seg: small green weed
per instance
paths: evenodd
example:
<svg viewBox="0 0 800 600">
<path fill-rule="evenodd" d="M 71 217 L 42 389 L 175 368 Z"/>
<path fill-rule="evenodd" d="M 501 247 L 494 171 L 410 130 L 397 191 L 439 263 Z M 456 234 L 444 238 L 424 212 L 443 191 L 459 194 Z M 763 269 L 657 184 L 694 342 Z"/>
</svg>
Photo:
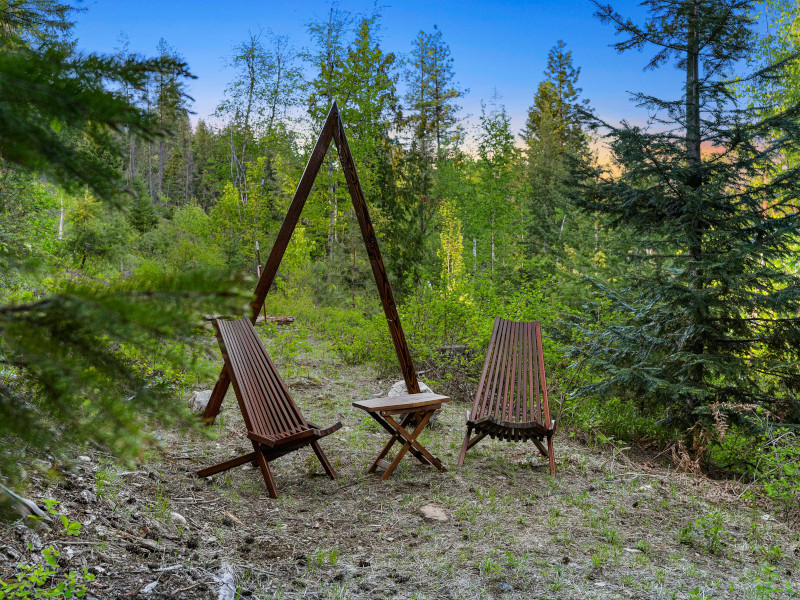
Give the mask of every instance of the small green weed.
<svg viewBox="0 0 800 600">
<path fill-rule="evenodd" d="M 502 574 L 502 567 L 498 562 L 491 557 L 484 557 L 479 562 L 478 568 L 480 573 L 488 577 L 496 577 Z"/>
<path fill-rule="evenodd" d="M 705 542 L 705 547 L 706 551 L 712 554 L 719 554 L 722 550 L 724 542 L 723 538 L 728 536 L 729 532 L 723 529 L 725 522 L 725 516 L 723 512 L 718 510 L 714 510 L 695 521 L 696 528 L 701 531 Z"/>
<path fill-rule="evenodd" d="M 121 486 L 116 472 L 113 467 L 112 463 L 103 461 L 95 472 L 95 492 L 98 498 L 103 498 L 111 501 L 115 501 Z"/>
<path fill-rule="evenodd" d="M 563 574 L 561 565 L 556 565 L 550 575 L 548 583 L 548 588 L 551 592 L 556 593 L 564 588 Z"/>
<path fill-rule="evenodd" d="M 154 500 L 148 506 L 150 512 L 155 519 L 163 521 L 167 519 L 170 513 L 168 500 L 166 496 L 163 488 L 160 483 L 157 483 Z"/>
<path fill-rule="evenodd" d="M 617 545 L 620 543 L 620 539 L 619 532 L 613 528 L 607 527 L 603 527 L 602 531 L 602 535 L 609 544 L 613 545 Z"/>
<path fill-rule="evenodd" d="M 769 546 L 760 548 L 761 553 L 767 561 L 771 564 L 777 564 L 782 559 L 784 555 L 782 550 L 780 546 L 774 545 Z"/>
<path fill-rule="evenodd" d="M 84 597 L 87 590 L 87 583 L 92 581 L 96 578 L 84 567 L 81 574 L 73 570 L 65 572 L 60 572 L 57 560 L 61 553 L 52 546 L 48 546 L 41 551 L 45 562 L 31 566 L 21 563 L 17 564 L 18 571 L 10 582 L 0 580 L 0 598 L 39 598 L 53 600 Z"/>
<path fill-rule="evenodd" d="M 762 598 L 787 597 L 796 595 L 796 591 L 791 588 L 789 582 L 782 581 L 778 575 L 776 567 L 769 565 L 765 565 L 763 571 L 763 575 L 756 578 L 755 598 L 762 599 Z"/>
</svg>

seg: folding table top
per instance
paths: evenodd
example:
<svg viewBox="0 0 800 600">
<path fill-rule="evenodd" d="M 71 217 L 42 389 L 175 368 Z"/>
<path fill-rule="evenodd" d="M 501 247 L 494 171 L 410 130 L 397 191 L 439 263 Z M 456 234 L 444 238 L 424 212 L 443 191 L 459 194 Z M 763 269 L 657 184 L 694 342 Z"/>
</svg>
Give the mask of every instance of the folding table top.
<svg viewBox="0 0 800 600">
<path fill-rule="evenodd" d="M 370 412 L 412 412 L 414 409 L 428 407 L 451 401 L 449 397 L 433 393 L 419 393 L 388 397 L 375 398 L 363 401 L 358 401 L 351 403 L 355 407 Z"/>
</svg>

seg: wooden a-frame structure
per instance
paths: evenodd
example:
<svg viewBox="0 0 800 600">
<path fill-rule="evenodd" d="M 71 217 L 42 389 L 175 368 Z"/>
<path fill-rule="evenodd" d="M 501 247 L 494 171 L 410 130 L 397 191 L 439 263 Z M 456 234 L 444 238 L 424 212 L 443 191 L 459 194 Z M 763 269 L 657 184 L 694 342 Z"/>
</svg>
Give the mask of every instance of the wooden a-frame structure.
<svg viewBox="0 0 800 600">
<path fill-rule="evenodd" d="M 280 264 L 316 177 L 322 164 L 332 139 L 336 144 L 340 161 L 359 224 L 403 376 L 409 394 L 419 393 L 419 386 L 378 244 L 336 102 L 333 102 L 315 146 L 311 154 L 275 242 L 259 279 L 251 305 L 251 322 L 255 322 L 277 273 Z M 230 379 L 227 370 L 223 367 L 202 418 L 208 423 L 212 423 L 219 412 L 223 400 L 230 384 Z"/>
</svg>

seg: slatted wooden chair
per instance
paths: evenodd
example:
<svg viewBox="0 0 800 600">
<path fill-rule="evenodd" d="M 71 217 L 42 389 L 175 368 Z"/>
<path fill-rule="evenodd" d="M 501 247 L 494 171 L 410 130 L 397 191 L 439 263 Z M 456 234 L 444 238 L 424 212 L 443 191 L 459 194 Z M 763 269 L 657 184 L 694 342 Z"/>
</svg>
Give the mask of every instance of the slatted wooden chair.
<svg viewBox="0 0 800 600">
<path fill-rule="evenodd" d="M 487 436 L 514 442 L 532 441 L 543 456 L 549 458 L 550 474 L 555 475 L 555 463 L 553 451 L 553 435 L 555 431 L 555 422 L 550 419 L 541 336 L 540 322 L 516 322 L 497 317 L 495 322 L 472 410 L 467 417 L 467 430 L 458 463 L 463 464 L 467 450 Z M 547 450 L 542 444 L 547 439 Z"/>
<path fill-rule="evenodd" d="M 251 461 L 259 466 L 271 498 L 278 496 L 268 462 L 307 445 L 311 446 L 328 475 L 335 480 L 336 473 L 317 441 L 342 427 L 341 421 L 324 429 L 304 419 L 249 320 L 244 319 L 229 321 L 217 318 L 214 322 L 226 369 L 230 377 L 254 452 L 242 456 L 199 471 L 198 476 L 205 477 Z"/>
</svg>

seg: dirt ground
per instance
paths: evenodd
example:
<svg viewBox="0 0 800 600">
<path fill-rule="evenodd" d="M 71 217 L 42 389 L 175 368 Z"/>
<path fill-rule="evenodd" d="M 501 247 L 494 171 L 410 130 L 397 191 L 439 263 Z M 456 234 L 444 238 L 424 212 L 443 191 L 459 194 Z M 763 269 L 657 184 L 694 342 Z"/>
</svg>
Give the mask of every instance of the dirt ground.
<svg viewBox="0 0 800 600">
<path fill-rule="evenodd" d="M 7 581 L 26 564 L 42 563 L 42 547 L 59 550 L 57 577 L 84 567 L 96 577 L 88 585 L 87 598 L 414 598 L 791 598 L 800 591 L 800 533 L 780 516 L 739 499 L 743 486 L 674 473 L 667 467 L 632 462 L 614 449 L 594 447 L 561 430 L 555 440 L 558 475 L 550 477 L 545 460 L 529 445 L 485 440 L 469 452 L 463 468 L 456 467 L 468 404 L 455 401 L 445 405 L 436 425 L 423 433 L 422 442 L 451 469 L 443 474 L 408 457 L 388 481 L 363 473 L 388 437 L 366 414 L 351 407 L 354 400 L 384 395 L 394 381 L 371 378 L 368 367 L 340 365 L 328 351 L 312 352 L 283 363 L 282 372 L 306 418 L 324 426 L 341 420 L 343 428 L 320 442 L 340 475 L 336 481 L 327 479 L 310 449 L 301 450 L 271 463 L 281 498 L 270 500 L 259 471 L 248 465 L 203 480 L 192 475 L 196 470 L 248 451 L 242 421 L 231 393 L 210 437 L 194 431 L 162 431 L 164 450 L 134 470 L 125 469 L 100 452 L 81 449 L 60 480 L 36 479 L 26 494 L 40 504 L 49 497 L 61 502 L 53 509 L 82 525 L 77 535 L 67 535 L 62 522 L 29 528 L 20 523 L 0 525 L 0 572 Z M 425 518 L 420 509 L 430 504 L 442 509 L 444 521 Z"/>
</svg>

